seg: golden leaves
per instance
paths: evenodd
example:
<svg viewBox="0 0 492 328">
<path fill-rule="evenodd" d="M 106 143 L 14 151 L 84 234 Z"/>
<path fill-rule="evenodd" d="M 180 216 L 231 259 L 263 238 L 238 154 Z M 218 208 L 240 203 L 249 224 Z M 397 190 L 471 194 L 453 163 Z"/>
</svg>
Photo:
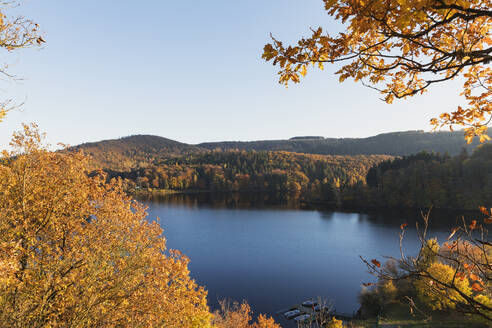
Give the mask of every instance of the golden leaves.
<svg viewBox="0 0 492 328">
<path fill-rule="evenodd" d="M 82 327 L 98 326 L 103 327 L 145 327 L 158 326 L 165 322 L 167 327 L 210 327 L 211 316 L 206 303 L 206 292 L 189 277 L 188 260 L 178 252 L 172 251 L 166 256 L 165 239 L 161 237 L 162 229 L 155 223 L 150 224 L 145 219 L 145 208 L 124 194 L 118 181 L 107 182 L 104 175 L 87 177 L 88 159 L 80 153 L 63 154 L 50 152 L 41 145 L 42 136 L 34 125 L 24 127 L 24 131 L 15 135 L 11 144 L 14 150 L 5 154 L 11 159 L 0 164 L 0 209 L 3 214 L 0 224 L 0 267 L 5 269 L 0 274 L 3 287 L 0 292 L 0 326 L 36 326 L 36 322 L 44 321 L 44 326 L 64 326 L 68 323 Z M 16 299 L 9 297 L 15 291 Z"/>
<path fill-rule="evenodd" d="M 352 0 L 324 0 L 325 8 L 329 15 L 346 24 L 346 33 L 341 33 L 334 37 L 324 33 L 321 28 L 313 30 L 310 37 L 300 39 L 295 47 L 287 47 L 272 37 L 273 43 L 265 46 L 263 58 L 280 66 L 279 82 L 287 86 L 289 82 L 299 83 L 300 77 L 290 65 L 303 64 L 318 64 L 318 68 L 322 69 L 324 63 L 345 62 L 344 66 L 337 72 L 341 83 L 350 77 L 357 81 L 361 80 L 383 94 L 386 102 L 391 103 L 395 100 L 422 93 L 433 84 L 443 82 L 461 76 L 465 78 L 463 93 L 468 104 L 466 108 L 460 107 L 455 111 L 431 120 L 431 124 L 436 128 L 457 125 L 466 126 L 465 139 L 470 143 L 476 135 L 483 142 L 488 141 L 485 124 L 492 113 L 491 101 L 492 93 L 492 75 L 490 69 L 482 66 L 490 62 L 491 51 L 489 47 L 491 43 L 490 31 L 492 24 L 489 12 L 481 9 L 491 7 L 491 0 L 458 1 L 453 5 L 443 1 L 440 5 L 427 1 L 389 0 L 376 1 Z M 301 77 L 306 75 L 305 66 L 302 66 Z"/>
<path fill-rule="evenodd" d="M 245 302 L 240 304 L 236 302 L 233 303 L 223 300 L 219 301 L 220 309 L 214 312 L 212 323 L 214 328 L 281 328 L 281 326 L 275 323 L 273 319 L 261 314 L 258 317 L 257 322 L 250 324 L 252 320 L 252 311 L 250 306 Z"/>
</svg>

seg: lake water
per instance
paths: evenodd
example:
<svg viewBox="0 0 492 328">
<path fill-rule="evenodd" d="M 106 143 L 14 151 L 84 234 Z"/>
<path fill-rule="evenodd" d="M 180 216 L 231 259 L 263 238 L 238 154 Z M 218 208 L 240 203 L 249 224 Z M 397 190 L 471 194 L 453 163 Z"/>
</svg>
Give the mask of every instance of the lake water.
<svg viewBox="0 0 492 328">
<path fill-rule="evenodd" d="M 313 297 L 321 297 L 332 301 L 338 312 L 352 313 L 358 310 L 357 296 L 362 283 L 374 281 L 359 257 L 382 259 L 384 255 L 399 256 L 398 234 L 402 223 L 409 223 L 404 244 L 407 254 L 415 253 L 419 246 L 414 222 L 420 219 L 417 211 L 392 211 L 364 213 L 352 212 L 338 212 L 316 209 L 302 209 L 294 202 L 272 200 L 268 195 L 222 195 L 200 194 L 196 195 L 173 195 L 143 200 L 149 207 L 149 221 L 159 217 L 158 221 L 163 228 L 168 247 L 180 250 L 189 257 L 191 274 L 196 281 L 207 289 L 210 306 L 215 308 L 219 299 L 227 298 L 238 301 L 247 300 L 255 312 L 273 315 L 278 311 Z M 445 213 L 433 213 L 430 234 L 443 241 L 461 214 L 449 212 Z M 275 316 L 275 320 L 285 323 L 280 316 Z"/>
</svg>

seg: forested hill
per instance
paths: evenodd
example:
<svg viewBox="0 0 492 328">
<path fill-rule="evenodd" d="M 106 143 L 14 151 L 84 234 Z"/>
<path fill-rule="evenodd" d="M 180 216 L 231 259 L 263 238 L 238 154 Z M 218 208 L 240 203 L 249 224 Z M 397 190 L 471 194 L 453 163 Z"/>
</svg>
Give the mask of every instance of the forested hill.
<svg viewBox="0 0 492 328">
<path fill-rule="evenodd" d="M 403 156 L 417 153 L 421 151 L 434 152 L 443 154 L 458 155 L 465 146 L 469 152 L 479 144 L 475 142 L 471 145 L 466 145 L 464 141 L 463 131 L 449 132 L 438 132 L 406 131 L 381 134 L 375 136 L 364 138 L 305 138 L 299 137 L 286 140 L 273 140 L 242 142 L 212 142 L 199 144 L 198 146 L 212 150 L 230 150 L 285 151 L 303 153 L 333 155 L 361 155 L 380 154 L 398 156 Z"/>
<path fill-rule="evenodd" d="M 128 171 L 141 167 L 146 167 L 162 160 L 192 154 L 208 153 L 210 150 L 283 151 L 308 154 L 331 155 L 380 155 L 405 156 L 423 151 L 454 155 L 459 154 L 465 146 L 470 154 L 477 144 L 465 145 L 463 131 L 451 132 L 438 132 L 432 133 L 420 131 L 407 131 L 382 134 L 366 138 L 342 138 L 304 137 L 294 137 L 288 140 L 273 140 L 242 142 L 215 142 L 192 145 L 183 143 L 157 136 L 147 135 L 136 135 L 123 138 L 83 144 L 71 148 L 77 150 L 82 150 L 94 158 L 94 168 L 101 168 L 119 171 Z"/>
<path fill-rule="evenodd" d="M 147 135 L 135 135 L 122 138 L 82 144 L 71 148 L 71 150 L 82 150 L 83 152 L 92 156 L 94 160 L 94 167 L 101 168 L 119 170 L 127 170 L 138 167 L 143 166 L 158 160 L 194 153 L 208 152 L 208 150 L 200 147 L 179 142 L 169 139 L 157 136 Z"/>
<path fill-rule="evenodd" d="M 173 158 L 155 163 L 144 168 L 140 168 L 127 172 L 108 171 L 110 178 L 121 177 L 126 190 L 133 191 L 144 189 L 161 189 L 177 191 L 251 191 L 272 192 L 281 197 L 293 194 L 305 200 L 311 200 L 322 201 L 334 206 L 339 205 L 340 196 L 343 190 L 360 185 L 365 185 L 366 175 L 371 168 L 383 162 L 393 160 L 395 157 L 384 155 L 368 155 L 348 156 L 304 154 L 268 151 L 264 152 L 250 151 L 213 151 L 206 153 Z"/>
</svg>

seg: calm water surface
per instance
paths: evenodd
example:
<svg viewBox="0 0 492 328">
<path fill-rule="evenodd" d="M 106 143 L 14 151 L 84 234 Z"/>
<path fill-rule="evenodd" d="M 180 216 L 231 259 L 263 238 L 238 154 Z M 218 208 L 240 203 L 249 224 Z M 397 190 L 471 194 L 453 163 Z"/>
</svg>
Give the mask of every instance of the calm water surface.
<svg viewBox="0 0 492 328">
<path fill-rule="evenodd" d="M 246 298 L 256 313 L 267 313 L 272 315 L 279 310 L 313 297 L 322 297 L 333 301 L 338 312 L 353 313 L 358 309 L 357 296 L 363 282 L 370 282 L 375 280 L 367 271 L 359 256 L 382 259 L 383 255 L 399 256 L 398 235 L 400 224 L 407 223 L 409 227 L 404 244 L 408 253 L 414 253 L 418 248 L 415 225 L 420 215 L 415 211 L 402 211 L 363 213 L 337 212 L 325 210 L 301 209 L 294 203 L 275 201 L 264 195 L 174 195 L 143 200 L 149 207 L 149 221 L 157 218 L 164 230 L 168 247 L 180 250 L 190 258 L 191 274 L 196 281 L 207 288 L 210 307 L 215 308 L 219 299 L 228 298 L 239 301 Z M 438 237 L 442 242 L 461 213 L 433 213 L 430 235 Z M 277 315 L 276 320 L 282 321 Z"/>
</svg>

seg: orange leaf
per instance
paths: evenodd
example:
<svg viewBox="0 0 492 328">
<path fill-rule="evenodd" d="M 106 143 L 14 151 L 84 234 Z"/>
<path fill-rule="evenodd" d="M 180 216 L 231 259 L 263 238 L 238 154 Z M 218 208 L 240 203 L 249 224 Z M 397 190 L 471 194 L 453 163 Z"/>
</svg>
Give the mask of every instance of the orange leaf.
<svg viewBox="0 0 492 328">
<path fill-rule="evenodd" d="M 489 216 L 491 215 L 486 207 L 482 206 L 480 206 L 479 209 L 483 214 Z"/>
<path fill-rule="evenodd" d="M 402 223 L 404 224 L 400 224 L 402 225 L 400 227 L 402 231 L 407 225 L 407 223 Z"/>
<path fill-rule="evenodd" d="M 484 290 L 482 286 L 478 283 L 476 282 L 471 285 L 472 290 L 476 292 L 480 292 Z"/>
<path fill-rule="evenodd" d="M 374 265 L 378 267 L 378 268 L 381 267 L 381 263 L 375 259 L 372 259 L 371 261 Z"/>
<path fill-rule="evenodd" d="M 464 273 L 458 272 L 456 275 L 456 277 L 460 279 L 460 280 L 464 280 L 465 276 Z"/>
<path fill-rule="evenodd" d="M 373 283 L 363 283 L 363 286 L 366 287 L 372 286 L 375 284 Z"/>
<path fill-rule="evenodd" d="M 476 281 L 480 281 L 481 279 L 476 275 L 472 273 L 469 275 L 469 277 L 470 279 Z"/>
<path fill-rule="evenodd" d="M 492 223 L 492 217 L 487 217 L 489 218 L 485 218 L 484 221 L 484 222 L 488 224 Z"/>
<path fill-rule="evenodd" d="M 474 230 L 476 228 L 477 220 L 472 220 L 470 225 L 469 226 L 470 230 Z"/>
</svg>

